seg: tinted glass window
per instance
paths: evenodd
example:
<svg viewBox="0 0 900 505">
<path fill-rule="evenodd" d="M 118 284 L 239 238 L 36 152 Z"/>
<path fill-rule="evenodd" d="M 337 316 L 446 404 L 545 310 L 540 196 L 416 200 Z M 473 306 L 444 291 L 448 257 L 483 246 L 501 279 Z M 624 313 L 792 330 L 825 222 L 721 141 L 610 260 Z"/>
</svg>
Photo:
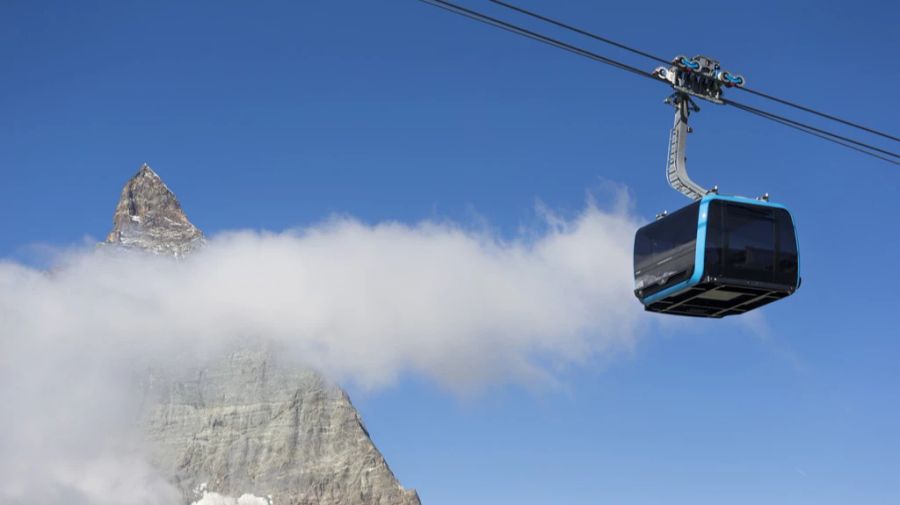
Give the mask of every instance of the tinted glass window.
<svg viewBox="0 0 900 505">
<path fill-rule="evenodd" d="M 778 228 L 778 240 L 776 260 L 776 273 L 775 282 L 787 284 L 796 284 L 798 272 L 798 254 L 795 230 L 794 225 L 788 212 L 781 209 L 775 209 L 775 217 Z"/>
<path fill-rule="evenodd" d="M 796 284 L 797 252 L 793 224 L 787 211 L 777 208 L 714 201 L 710 203 L 707 229 L 706 274 L 746 280 L 783 284 Z"/>
<path fill-rule="evenodd" d="M 635 268 L 655 262 L 672 253 L 676 249 L 695 243 L 697 231 L 699 203 L 694 203 L 662 219 L 641 228 L 636 235 L 634 252 Z"/>
</svg>

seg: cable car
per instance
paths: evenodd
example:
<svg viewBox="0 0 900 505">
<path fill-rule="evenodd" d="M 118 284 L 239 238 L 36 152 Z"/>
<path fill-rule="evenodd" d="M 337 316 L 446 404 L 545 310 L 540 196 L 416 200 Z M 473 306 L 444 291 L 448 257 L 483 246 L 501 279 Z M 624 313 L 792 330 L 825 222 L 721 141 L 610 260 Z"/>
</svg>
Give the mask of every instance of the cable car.
<svg viewBox="0 0 900 505">
<path fill-rule="evenodd" d="M 689 114 L 700 111 L 692 96 L 722 105 L 722 87 L 743 86 L 743 78 L 729 73 L 732 78 L 722 79 L 718 62 L 702 55 L 691 60 L 682 56 L 676 58 L 670 68 L 658 67 L 653 75 L 670 83 L 675 91 L 665 102 L 675 107 L 674 123 L 670 135 L 666 177 L 670 187 L 695 201 L 675 213 L 659 215 L 656 221 L 639 229 L 635 235 L 634 255 L 635 294 L 647 311 L 669 314 L 713 318 L 742 314 L 793 294 L 800 287 L 798 248 L 792 216 L 782 205 L 769 202 L 767 194 L 757 199 L 719 195 L 717 186 L 707 191 L 688 177 L 685 153 Z"/>
<path fill-rule="evenodd" d="M 793 294 L 800 286 L 798 247 L 792 217 L 785 207 L 768 201 L 709 193 L 697 201 L 673 213 L 663 216 L 638 230 L 634 246 L 635 294 L 648 311 L 670 314 L 716 318 L 741 314 Z"/>
</svg>

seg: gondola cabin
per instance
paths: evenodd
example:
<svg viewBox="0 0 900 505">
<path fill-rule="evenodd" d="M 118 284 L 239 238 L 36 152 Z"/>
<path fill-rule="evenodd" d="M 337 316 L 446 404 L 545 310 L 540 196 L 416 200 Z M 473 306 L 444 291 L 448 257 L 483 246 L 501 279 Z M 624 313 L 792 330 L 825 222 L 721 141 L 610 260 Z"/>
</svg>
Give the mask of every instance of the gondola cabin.
<svg viewBox="0 0 900 505">
<path fill-rule="evenodd" d="M 798 249 L 793 221 L 788 211 L 782 205 L 748 198 L 707 194 L 702 199 L 639 229 L 635 237 L 634 253 L 635 294 L 648 311 L 681 315 L 717 318 L 744 313 L 793 294 L 800 285 Z"/>
</svg>

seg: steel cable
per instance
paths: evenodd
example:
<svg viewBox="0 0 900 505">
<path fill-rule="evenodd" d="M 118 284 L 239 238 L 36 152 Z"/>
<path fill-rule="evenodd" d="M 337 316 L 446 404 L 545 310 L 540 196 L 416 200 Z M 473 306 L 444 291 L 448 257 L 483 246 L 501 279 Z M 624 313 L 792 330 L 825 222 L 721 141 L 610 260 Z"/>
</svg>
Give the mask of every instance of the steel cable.
<svg viewBox="0 0 900 505">
<path fill-rule="evenodd" d="M 665 82 L 639 68 L 598 54 L 579 47 L 453 3 L 445 0 L 419 0 L 422 2 L 448 11 L 537 41 L 629 72 L 659 82 Z M 900 165 L 898 161 L 887 157 L 900 158 L 899 154 L 785 117 L 728 99 L 724 99 L 722 103 L 793 128 L 798 130 L 891 163 Z M 507 3 L 500 0 L 488 0 L 494 3 L 536 18 L 658 61 L 669 62 L 656 56 L 624 45 Z M 800 109 L 896 140 L 900 140 L 895 137 L 788 102 L 757 91 L 738 88 Z"/>
<path fill-rule="evenodd" d="M 562 22 L 523 8 L 501 0 L 489 0 L 490 2 L 565 29 L 628 51 L 667 65 L 672 61 L 626 45 L 577 27 Z M 900 137 L 895 136 L 842 118 L 804 106 L 788 100 L 779 98 L 769 94 L 746 87 L 735 88 L 754 95 L 837 122 L 895 141 L 900 142 Z"/>
</svg>

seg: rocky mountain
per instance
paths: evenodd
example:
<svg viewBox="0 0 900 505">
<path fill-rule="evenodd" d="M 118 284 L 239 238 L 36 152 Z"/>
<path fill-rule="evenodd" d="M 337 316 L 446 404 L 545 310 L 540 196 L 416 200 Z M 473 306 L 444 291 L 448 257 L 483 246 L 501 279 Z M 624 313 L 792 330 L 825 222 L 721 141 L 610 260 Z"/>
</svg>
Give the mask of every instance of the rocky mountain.
<svg viewBox="0 0 900 505">
<path fill-rule="evenodd" d="M 232 350 L 197 367 L 155 368 L 148 374 L 144 391 L 145 405 L 142 424 L 153 451 L 154 462 L 182 492 L 186 502 L 199 499 L 198 490 L 205 488 L 223 495 L 238 496 L 245 494 L 271 498 L 273 505 L 356 504 L 403 505 L 419 504 L 418 494 L 401 486 L 374 444 L 346 393 L 314 371 L 280 361 L 277 351 L 261 342 Z"/>
<path fill-rule="evenodd" d="M 259 339 L 189 365 L 172 361 L 154 364 L 140 380 L 143 397 L 141 424 L 153 453 L 154 464 L 181 490 L 186 504 L 198 499 L 201 490 L 237 497 L 246 493 L 267 498 L 274 505 L 420 505 L 416 491 L 402 488 L 371 439 L 346 392 L 316 372 L 286 361 L 271 342 Z M 145 164 L 123 189 L 107 244 L 179 257 L 189 253 L 203 243 L 203 235 L 186 217 L 177 199 L 150 167 Z"/>
<path fill-rule="evenodd" d="M 143 164 L 135 176 L 130 179 L 124 187 L 113 217 L 114 225 L 112 231 L 107 235 L 106 243 L 128 248 L 132 248 L 166 255 L 183 256 L 204 243 L 203 234 L 188 219 L 175 196 L 156 173 L 147 164 Z"/>
</svg>

